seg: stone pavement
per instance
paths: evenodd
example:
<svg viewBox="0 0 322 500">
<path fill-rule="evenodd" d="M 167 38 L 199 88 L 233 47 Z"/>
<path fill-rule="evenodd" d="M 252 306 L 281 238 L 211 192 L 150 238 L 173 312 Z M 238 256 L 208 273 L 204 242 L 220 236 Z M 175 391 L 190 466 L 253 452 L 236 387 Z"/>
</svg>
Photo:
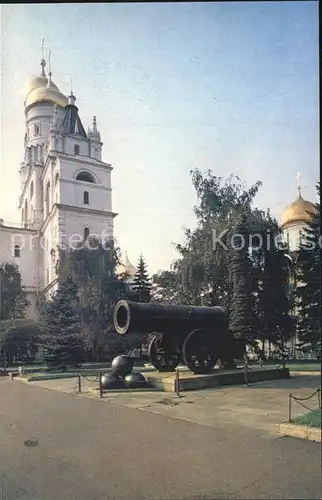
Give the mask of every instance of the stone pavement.
<svg viewBox="0 0 322 500">
<path fill-rule="evenodd" d="M 292 499 L 321 499 L 320 463 L 321 453 L 319 444 L 292 438 L 265 439 L 257 429 L 230 422 L 216 426 L 202 425 L 124 406 L 132 401 L 117 396 L 101 400 L 91 397 L 78 397 L 61 391 L 44 389 L 40 384 L 26 384 L 16 381 L 0 380 L 1 458 L 0 462 L 1 500 L 121 500 Z M 244 407 L 258 398 L 258 394 L 267 391 L 267 396 L 274 388 L 241 388 L 238 400 Z M 196 402 L 184 405 L 191 408 L 198 403 L 200 413 L 204 411 L 201 400 L 206 397 L 215 409 L 220 400 L 211 399 L 210 390 L 197 400 L 196 395 L 190 394 Z M 162 392 L 143 396 L 155 403 L 163 396 Z M 238 394 L 238 387 L 221 390 L 222 395 L 231 389 L 231 394 Z M 303 392 L 312 390 L 304 384 L 302 388 Z M 141 396 L 132 396 L 134 403 Z M 171 409 L 184 408 L 180 405 Z M 161 404 L 161 408 L 171 408 Z M 216 398 L 219 392 L 213 391 Z"/>
<path fill-rule="evenodd" d="M 173 394 L 156 391 L 146 392 L 114 392 L 104 393 L 104 403 L 115 406 L 123 406 L 160 414 L 170 417 L 190 421 L 202 425 L 225 429 L 230 425 L 236 425 L 250 429 L 254 429 L 269 438 L 278 436 L 277 425 L 287 420 L 288 416 L 288 396 L 290 392 L 299 397 L 308 397 L 321 383 L 320 376 L 296 376 L 286 380 L 280 380 L 257 383 L 249 386 L 237 386 L 207 389 L 200 391 L 183 392 L 180 398 Z M 77 379 L 58 380 L 33 382 L 32 385 L 69 393 L 77 394 Z M 83 380 L 83 397 L 98 398 L 98 393 L 87 392 L 96 385 Z M 294 417 L 302 415 L 307 411 L 293 401 L 292 406 L 292 413 Z M 315 408 L 317 404 L 316 397 L 306 403 L 309 407 Z M 12 383 L 19 383 L 17 380 Z"/>
</svg>

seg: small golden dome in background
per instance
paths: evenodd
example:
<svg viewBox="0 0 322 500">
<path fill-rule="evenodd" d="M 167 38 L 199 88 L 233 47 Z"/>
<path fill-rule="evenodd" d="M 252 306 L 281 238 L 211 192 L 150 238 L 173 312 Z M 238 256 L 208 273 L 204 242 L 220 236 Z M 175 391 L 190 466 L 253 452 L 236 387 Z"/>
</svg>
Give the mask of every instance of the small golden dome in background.
<svg viewBox="0 0 322 500">
<path fill-rule="evenodd" d="M 130 261 L 126 252 L 125 255 L 124 263 L 119 265 L 116 270 L 116 275 L 120 276 L 126 274 L 130 279 L 134 277 L 137 271 L 135 267 Z"/>
<path fill-rule="evenodd" d="M 309 223 L 312 219 L 312 214 L 318 213 L 314 204 L 308 201 L 303 199 L 300 194 L 299 197 L 284 210 L 281 217 L 281 226 L 283 227 L 289 224 L 298 222 Z"/>
</svg>

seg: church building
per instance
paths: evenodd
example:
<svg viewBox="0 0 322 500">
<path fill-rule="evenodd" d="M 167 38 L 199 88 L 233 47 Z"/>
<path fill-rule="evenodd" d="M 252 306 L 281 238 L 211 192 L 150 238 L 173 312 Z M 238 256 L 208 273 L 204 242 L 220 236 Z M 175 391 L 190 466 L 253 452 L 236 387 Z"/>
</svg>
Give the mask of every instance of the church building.
<svg viewBox="0 0 322 500">
<path fill-rule="evenodd" d="M 317 209 L 313 203 L 302 198 L 300 185 L 298 183 L 298 198 L 286 207 L 282 214 L 280 223 L 285 240 L 288 244 L 290 252 L 294 259 L 300 247 L 301 240 L 305 237 L 305 228 L 312 219 L 312 215 L 317 213 Z M 297 174 L 299 180 L 299 174 Z"/>
<path fill-rule="evenodd" d="M 9 262 L 18 265 L 21 275 L 22 283 L 31 304 L 28 314 L 30 318 L 35 315 L 39 294 L 43 292 L 49 294 L 54 290 L 57 280 L 58 248 L 65 249 L 74 248 L 81 242 L 85 243 L 89 235 L 94 235 L 105 241 L 113 237 L 113 220 L 116 215 L 112 210 L 112 193 L 111 180 L 112 166 L 102 160 L 102 143 L 95 116 L 91 127 L 86 132 L 81 120 L 73 92 L 68 96 L 64 95 L 53 81 L 51 70 L 46 75 L 46 62 L 42 57 L 40 75 L 31 78 L 26 89 L 24 104 L 25 120 L 24 157 L 20 167 L 20 195 L 18 200 L 21 222 L 17 228 L 7 224 L 0 218 L 0 262 Z"/>
<path fill-rule="evenodd" d="M 25 95 L 24 106 L 25 121 L 24 156 L 20 166 L 20 194 L 18 202 L 21 220 L 18 225 L 8 225 L 0 218 L 0 262 L 15 263 L 21 272 L 22 284 L 31 305 L 28 312 L 29 318 L 36 315 L 37 305 L 40 294 L 50 295 L 56 289 L 59 253 L 58 249 L 66 250 L 77 247 L 80 243 L 85 244 L 90 235 L 96 236 L 103 243 L 113 237 L 113 221 L 116 215 L 112 209 L 111 164 L 102 161 L 102 143 L 95 116 L 91 127 L 86 132 L 80 117 L 75 97 L 72 92 L 67 96 L 59 90 L 58 86 L 53 82 L 51 70 L 46 75 L 46 62 L 42 56 L 40 75 L 32 77 L 28 83 Z M 281 226 L 290 248 L 290 261 L 295 265 L 301 236 L 304 228 L 311 217 L 310 213 L 316 210 L 312 203 L 303 199 L 299 188 L 298 198 L 286 208 L 281 217 Z M 136 270 L 125 254 L 125 262 L 116 269 L 117 275 L 126 275 L 131 286 Z"/>
</svg>

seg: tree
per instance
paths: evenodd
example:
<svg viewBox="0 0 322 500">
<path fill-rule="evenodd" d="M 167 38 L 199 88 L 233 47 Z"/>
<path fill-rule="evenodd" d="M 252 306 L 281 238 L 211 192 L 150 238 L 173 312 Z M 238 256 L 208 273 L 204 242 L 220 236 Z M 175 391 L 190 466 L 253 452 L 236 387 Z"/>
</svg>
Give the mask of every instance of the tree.
<svg viewBox="0 0 322 500">
<path fill-rule="evenodd" d="M 76 364 L 84 360 L 85 345 L 84 339 L 81 333 L 81 327 L 80 318 L 76 311 L 76 288 L 71 278 L 68 278 L 64 281 L 59 283 L 57 291 L 50 300 L 45 302 L 39 314 L 38 324 L 41 334 L 38 339 L 39 360 L 55 365 L 62 363 Z"/>
<path fill-rule="evenodd" d="M 29 304 L 25 293 L 22 288 L 20 271 L 17 266 L 9 263 L 4 263 L 0 265 L 0 363 L 5 360 L 9 363 L 10 359 L 8 348 L 9 336 L 11 329 L 15 327 L 16 323 L 24 318 L 26 310 Z"/>
<path fill-rule="evenodd" d="M 303 236 L 298 257 L 298 262 L 296 270 L 297 278 L 297 287 L 295 293 L 295 298 L 298 315 L 298 336 L 302 350 L 313 351 L 318 358 L 321 358 L 321 228 L 320 203 L 315 203 L 316 212 L 311 214 L 312 219 L 308 224 Z M 318 183 L 317 188 L 318 197 L 320 197 L 320 183 Z"/>
<path fill-rule="evenodd" d="M 25 363 L 34 361 L 37 353 L 37 338 L 39 337 L 40 333 L 34 322 L 35 321 L 22 319 L 20 320 L 16 320 L 9 325 L 7 327 L 2 339 L 2 347 L 1 349 L 3 358 L 9 366 L 19 361 L 20 362 Z"/>
<path fill-rule="evenodd" d="M 151 302 L 166 303 L 172 304 L 176 304 L 180 303 L 180 298 L 183 294 L 182 284 L 181 279 L 179 275 L 180 274 L 173 270 L 164 270 L 157 273 L 152 276 L 151 297 Z"/>
<path fill-rule="evenodd" d="M 138 264 L 137 271 L 134 277 L 134 281 L 132 289 L 136 295 L 139 302 L 150 302 L 151 298 L 151 283 L 147 271 L 146 264 L 141 253 Z"/>
<path fill-rule="evenodd" d="M 291 305 L 289 294 L 289 263 L 286 255 L 288 250 L 285 244 L 282 243 L 281 233 L 277 221 L 273 219 L 268 211 L 265 215 L 262 221 L 262 229 L 258 234 L 258 245 L 255 239 L 251 253 L 252 271 L 256 301 L 256 315 L 258 319 L 258 339 L 263 342 L 262 348 L 263 352 L 265 341 L 268 341 L 270 351 L 271 344 L 278 345 L 282 348 L 282 344 L 290 337 L 294 324 L 290 315 Z"/>
<path fill-rule="evenodd" d="M 115 332 L 113 321 L 113 313 L 116 303 L 122 299 L 133 298 L 125 278 L 121 279 L 115 274 L 115 270 L 120 260 L 120 251 L 115 242 L 111 240 L 103 245 L 92 238 L 89 244 L 64 254 L 59 271 L 62 280 L 69 276 L 77 287 L 78 309 L 82 324 L 82 329 L 93 358 L 97 360 L 108 358 L 132 348 L 138 344 L 137 336 L 122 337 Z"/>
<path fill-rule="evenodd" d="M 22 288 L 20 271 L 17 266 L 9 263 L 4 263 L 0 265 L 0 321 L 4 321 L 12 319 L 20 319 L 24 317 L 26 309 L 29 304 L 25 293 Z"/>
<path fill-rule="evenodd" d="M 276 248 L 272 236 L 270 248 L 263 248 L 263 265 L 259 283 L 258 310 L 258 315 L 260 322 L 260 337 L 263 341 L 268 340 L 270 346 L 271 342 L 284 350 L 284 344 L 290 337 L 294 326 L 294 322 L 290 314 L 291 310 L 291 301 L 288 293 L 289 285 L 289 265 L 283 249 Z"/>
<path fill-rule="evenodd" d="M 252 266 L 249 251 L 249 228 L 244 214 L 236 225 L 236 232 L 232 239 L 233 246 L 232 251 L 231 268 L 233 288 L 233 297 L 230 322 L 230 328 L 235 337 L 243 340 L 247 343 L 252 343 L 256 338 L 257 332 L 257 328 L 255 312 L 255 301 L 254 290 L 252 284 Z"/>
<path fill-rule="evenodd" d="M 261 184 L 259 181 L 248 189 L 245 186 L 237 176 L 232 175 L 225 180 L 219 177 L 214 176 L 210 170 L 204 175 L 197 169 L 191 172 L 192 180 L 198 199 L 198 206 L 194 208 L 197 219 L 197 226 L 195 230 L 185 229 L 185 243 L 176 245 L 179 256 L 172 266 L 171 275 L 171 300 L 176 303 L 200 305 L 221 305 L 225 307 L 230 315 L 232 303 L 232 289 L 230 241 L 236 221 L 242 212 L 248 214 L 249 224 L 255 227 L 258 219 L 256 210 L 251 206 Z M 157 285 L 159 290 L 166 288 L 162 285 L 170 279 L 170 275 L 161 274 L 153 277 L 154 289 Z"/>
</svg>

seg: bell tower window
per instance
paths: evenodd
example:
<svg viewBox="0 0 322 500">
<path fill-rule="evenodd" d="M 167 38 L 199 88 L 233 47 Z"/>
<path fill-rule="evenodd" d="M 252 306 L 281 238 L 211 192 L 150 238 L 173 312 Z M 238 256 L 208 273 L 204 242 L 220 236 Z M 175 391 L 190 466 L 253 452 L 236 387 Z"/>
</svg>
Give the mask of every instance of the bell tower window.
<svg viewBox="0 0 322 500">
<path fill-rule="evenodd" d="M 93 183 L 95 183 L 95 180 L 93 176 L 90 172 L 84 171 L 82 171 L 78 173 L 76 177 L 76 180 L 84 182 Z"/>
<path fill-rule="evenodd" d="M 40 128 L 38 124 L 35 124 L 34 127 L 34 136 L 36 136 L 40 135 Z"/>
<path fill-rule="evenodd" d="M 14 248 L 14 257 L 19 258 L 20 256 L 20 249 L 19 245 L 15 245 Z"/>
<path fill-rule="evenodd" d="M 31 181 L 30 190 L 30 199 L 33 197 L 34 187 L 33 181 Z"/>
<path fill-rule="evenodd" d="M 79 155 L 80 151 L 79 145 L 75 145 L 74 148 L 74 153 L 75 155 Z"/>
<path fill-rule="evenodd" d="M 84 191 L 83 200 L 84 204 L 88 205 L 89 203 L 89 195 L 88 191 Z"/>
</svg>

